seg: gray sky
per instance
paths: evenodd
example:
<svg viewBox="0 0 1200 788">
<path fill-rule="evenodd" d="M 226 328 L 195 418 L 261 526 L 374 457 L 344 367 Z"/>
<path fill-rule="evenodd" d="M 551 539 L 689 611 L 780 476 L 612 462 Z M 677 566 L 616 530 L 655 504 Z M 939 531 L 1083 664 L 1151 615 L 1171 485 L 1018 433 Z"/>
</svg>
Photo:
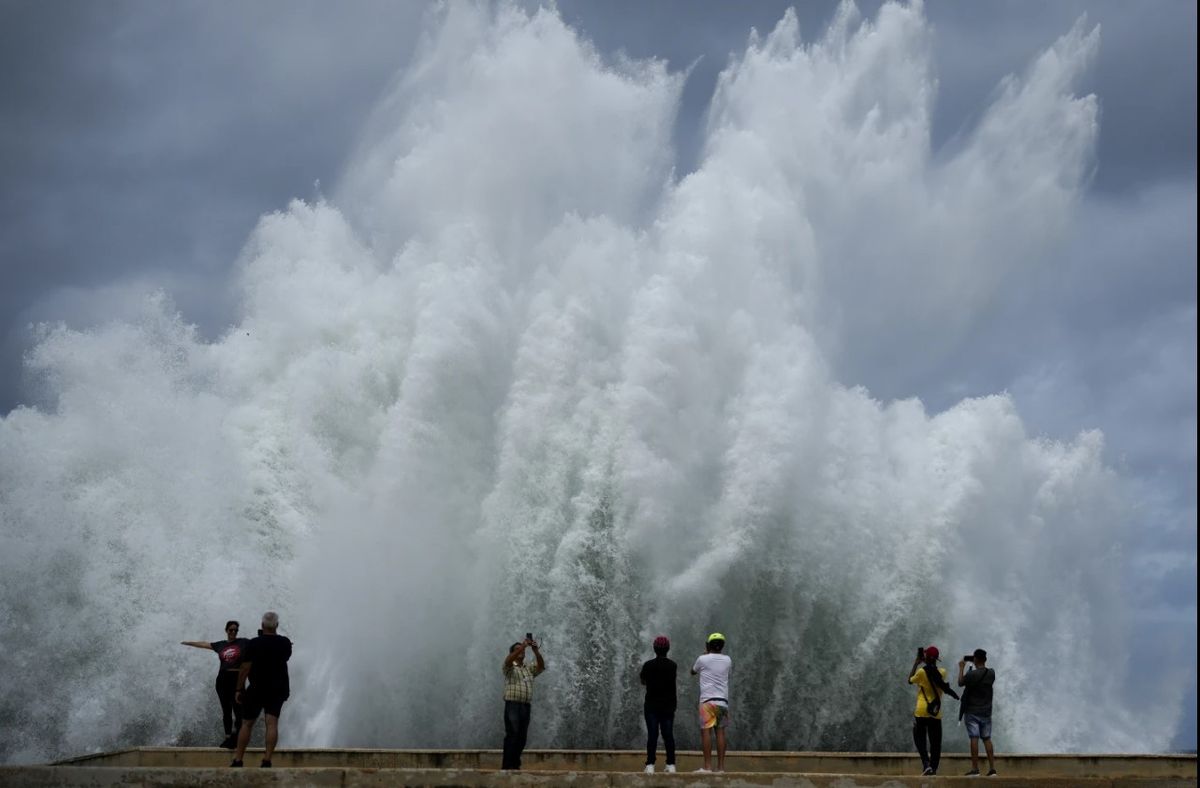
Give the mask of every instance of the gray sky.
<svg viewBox="0 0 1200 788">
<path fill-rule="evenodd" d="M 126 315 L 139 294 L 162 288 L 206 336 L 217 336 L 233 319 L 229 274 L 258 216 L 333 187 L 375 100 L 413 52 L 425 5 L 394 2 L 141 2 L 102 0 L 89 3 L 0 1 L 0 365 L 0 413 L 39 399 L 36 381 L 25 380 L 20 360 L 31 344 L 30 323 L 59 320 L 81 327 Z M 1008 390 L 1032 431 L 1061 439 L 1094 427 L 1105 432 L 1111 462 L 1138 486 L 1147 553 L 1185 557 L 1142 594 L 1139 633 L 1154 645 L 1179 632 L 1194 641 L 1196 585 L 1196 9 L 1190 0 L 1024 2 L 995 0 L 968 3 L 933 0 L 927 4 L 939 85 L 934 121 L 934 148 L 948 150 L 977 121 L 1002 76 L 1019 71 L 1081 17 L 1102 29 L 1099 55 L 1083 83 L 1101 101 L 1100 135 L 1094 180 L 1061 266 L 1010 288 L 953 345 L 892 363 L 882 351 L 847 352 L 836 370 L 842 383 L 864 385 L 880 400 L 918 395 L 932 411 L 965 397 Z M 752 28 L 769 31 L 790 4 L 779 2 L 564 0 L 557 5 L 565 19 L 605 53 L 666 59 L 675 70 L 692 66 L 676 131 L 678 172 L 695 166 L 703 118 L 718 73 Z M 834 14 L 834 3 L 813 1 L 797 8 L 804 39 L 815 38 Z M 1180 745 L 1196 747 L 1195 683 Z M 880 4 L 860 3 L 866 17 Z"/>
</svg>

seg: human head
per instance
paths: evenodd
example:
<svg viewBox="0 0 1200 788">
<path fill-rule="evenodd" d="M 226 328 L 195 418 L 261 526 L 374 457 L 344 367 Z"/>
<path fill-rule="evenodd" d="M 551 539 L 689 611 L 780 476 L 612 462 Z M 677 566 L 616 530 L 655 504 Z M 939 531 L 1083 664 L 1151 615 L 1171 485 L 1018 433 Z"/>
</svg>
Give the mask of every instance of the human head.
<svg viewBox="0 0 1200 788">
<path fill-rule="evenodd" d="M 234 620 L 230 620 L 226 622 L 225 629 L 226 635 L 231 639 L 237 636 L 240 626 L 238 621 Z"/>
<path fill-rule="evenodd" d="M 721 653 L 725 644 L 725 636 L 717 631 L 708 636 L 706 644 L 706 650 L 711 653 Z"/>
<path fill-rule="evenodd" d="M 653 649 L 656 655 L 662 657 L 666 656 L 670 648 L 670 642 L 668 637 L 664 635 L 658 635 L 653 642 Z"/>
<path fill-rule="evenodd" d="M 925 648 L 924 651 L 925 659 L 926 663 L 931 664 L 935 663 L 940 658 L 940 653 L 936 646 L 930 645 Z"/>
<path fill-rule="evenodd" d="M 261 621 L 262 628 L 264 632 L 273 634 L 277 631 L 279 623 L 279 617 L 277 613 L 273 611 L 268 611 L 263 614 Z"/>
<path fill-rule="evenodd" d="M 986 651 L 980 648 L 976 648 L 973 653 L 973 661 L 977 667 L 982 667 L 985 665 L 987 656 Z"/>
</svg>

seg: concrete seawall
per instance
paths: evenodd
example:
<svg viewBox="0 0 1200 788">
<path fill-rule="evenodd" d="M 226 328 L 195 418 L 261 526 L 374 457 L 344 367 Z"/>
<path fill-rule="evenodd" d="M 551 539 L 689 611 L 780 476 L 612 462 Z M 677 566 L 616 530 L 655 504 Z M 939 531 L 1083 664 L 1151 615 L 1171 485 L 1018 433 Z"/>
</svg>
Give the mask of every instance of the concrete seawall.
<svg viewBox="0 0 1200 788">
<path fill-rule="evenodd" d="M 568 786 L 578 788 L 670 786 L 808 788 L 835 788 L 969 785 L 976 779 L 961 776 L 969 767 L 969 757 L 958 753 L 943 756 L 939 777 L 921 777 L 916 755 L 868 753 L 730 752 L 725 774 L 695 774 L 702 761 L 696 751 L 679 752 L 677 775 L 642 775 L 643 753 L 637 751 L 571 750 L 527 750 L 521 772 L 499 772 L 499 750 L 282 749 L 275 753 L 273 770 L 258 769 L 261 750 L 248 751 L 244 770 L 228 769 L 229 751 L 212 748 L 138 748 L 77 758 L 46 766 L 0 767 L 0 785 L 45 788 L 52 786 L 252 786 L 426 786 L 433 788 L 492 786 Z M 1005 755 L 996 761 L 1000 777 L 985 778 L 987 786 L 1046 786 L 1050 788 L 1171 788 L 1197 785 L 1195 755 Z"/>
</svg>

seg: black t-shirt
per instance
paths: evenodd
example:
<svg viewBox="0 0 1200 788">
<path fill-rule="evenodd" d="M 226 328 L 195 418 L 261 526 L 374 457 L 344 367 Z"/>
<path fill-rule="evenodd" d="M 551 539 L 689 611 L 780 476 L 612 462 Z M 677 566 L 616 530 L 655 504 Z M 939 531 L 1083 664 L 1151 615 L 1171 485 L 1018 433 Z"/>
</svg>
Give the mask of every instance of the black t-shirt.
<svg viewBox="0 0 1200 788">
<path fill-rule="evenodd" d="M 249 683 L 252 688 L 286 696 L 289 692 L 289 680 L 287 664 L 292 652 L 292 643 L 287 637 L 279 635 L 260 635 L 249 642 L 243 660 L 251 662 L 249 677 Z"/>
<path fill-rule="evenodd" d="M 238 638 L 231 640 L 218 641 L 209 643 L 212 650 L 217 653 L 220 661 L 220 670 L 223 671 L 239 669 L 247 647 L 250 642 L 247 638 Z"/>
<path fill-rule="evenodd" d="M 992 712 L 993 688 L 995 677 L 995 671 L 989 668 L 970 670 L 963 675 L 964 691 L 962 698 L 962 713 L 986 717 L 990 717 Z"/>
<path fill-rule="evenodd" d="M 639 676 L 646 686 L 644 709 L 659 713 L 673 713 L 677 707 L 676 688 L 677 664 L 667 657 L 657 657 L 644 663 Z"/>
</svg>

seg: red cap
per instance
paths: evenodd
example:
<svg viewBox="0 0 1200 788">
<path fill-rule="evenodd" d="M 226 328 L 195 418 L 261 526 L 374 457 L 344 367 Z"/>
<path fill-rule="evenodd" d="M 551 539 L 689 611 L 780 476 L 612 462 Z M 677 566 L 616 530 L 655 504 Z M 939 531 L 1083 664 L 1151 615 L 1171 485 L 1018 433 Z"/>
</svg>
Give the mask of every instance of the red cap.
<svg viewBox="0 0 1200 788">
<path fill-rule="evenodd" d="M 669 649 L 670 645 L 669 639 L 664 635 L 658 635 L 653 642 L 653 647 L 656 649 L 661 648 L 665 648 Z"/>
<path fill-rule="evenodd" d="M 939 658 L 940 654 L 939 650 L 935 646 L 929 645 L 924 650 L 926 658 L 936 660 Z"/>
</svg>

